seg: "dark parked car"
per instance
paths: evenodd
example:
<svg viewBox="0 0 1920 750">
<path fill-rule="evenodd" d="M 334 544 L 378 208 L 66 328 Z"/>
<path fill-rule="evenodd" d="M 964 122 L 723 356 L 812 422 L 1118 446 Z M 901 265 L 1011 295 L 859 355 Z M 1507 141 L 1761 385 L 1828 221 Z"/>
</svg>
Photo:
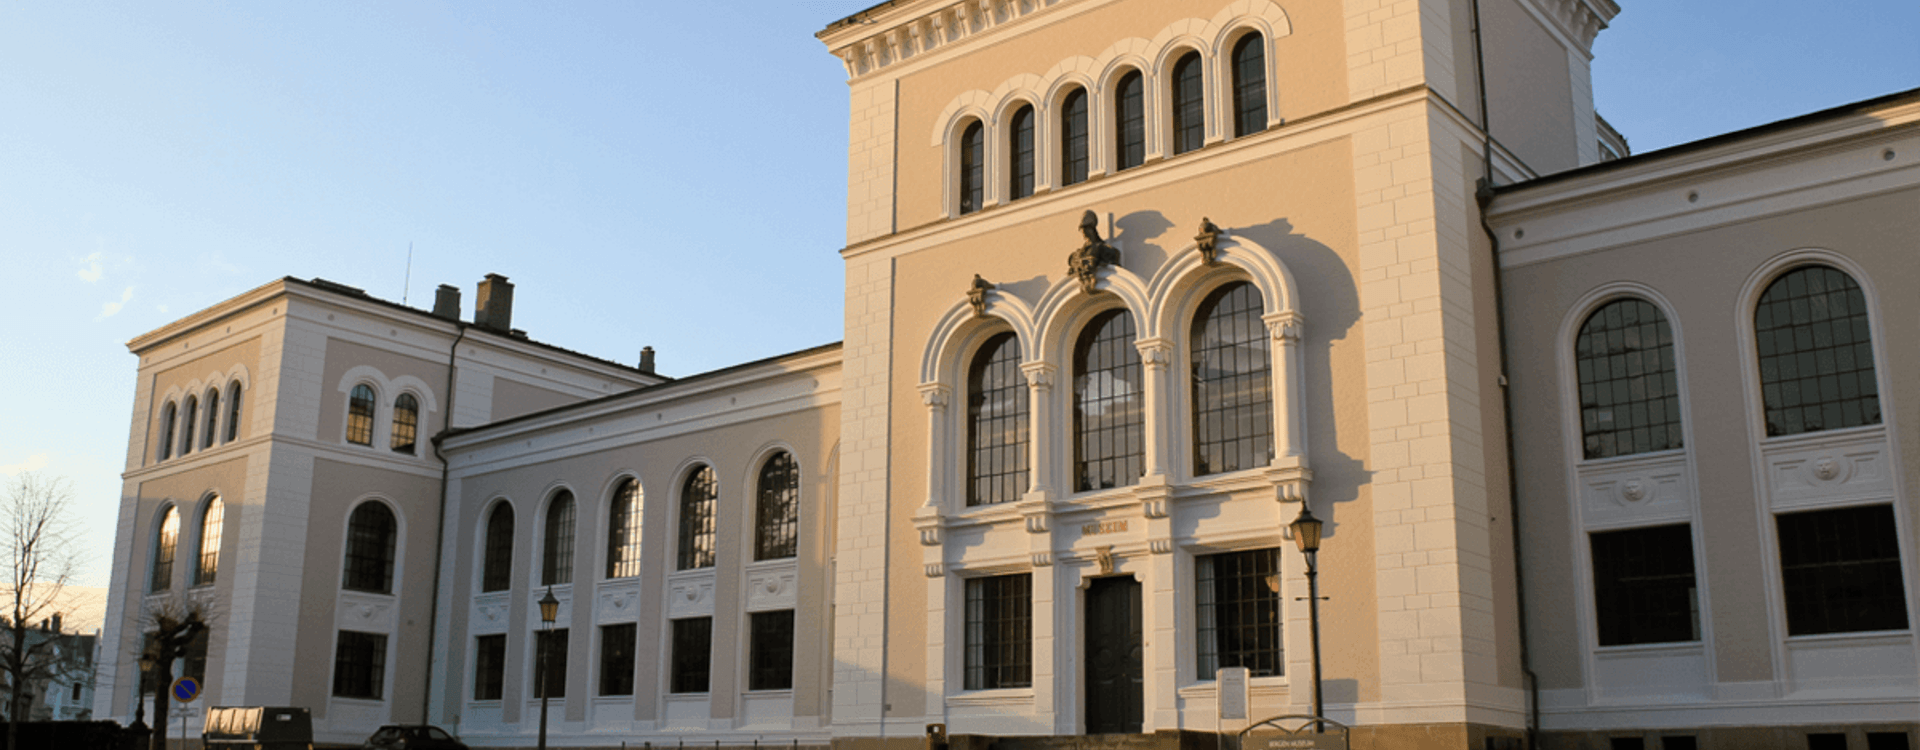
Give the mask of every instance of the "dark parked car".
<svg viewBox="0 0 1920 750">
<path fill-rule="evenodd" d="M 390 725 L 379 728 L 362 746 L 362 750 L 471 750 L 446 731 L 437 727 L 428 725 Z"/>
</svg>

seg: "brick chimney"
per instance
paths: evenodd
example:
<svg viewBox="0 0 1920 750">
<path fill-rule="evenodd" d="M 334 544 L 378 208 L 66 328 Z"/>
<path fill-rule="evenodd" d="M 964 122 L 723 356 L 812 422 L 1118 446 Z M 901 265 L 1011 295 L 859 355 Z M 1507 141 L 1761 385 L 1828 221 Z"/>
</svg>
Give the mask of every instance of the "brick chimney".
<svg viewBox="0 0 1920 750">
<path fill-rule="evenodd" d="M 504 333 L 511 330 L 513 286 L 505 276 L 490 273 L 478 285 L 474 323 L 479 326 Z"/>
<path fill-rule="evenodd" d="M 457 287 L 447 284 L 440 284 L 437 290 L 435 301 L 432 312 L 434 316 L 453 321 L 458 321 L 460 313 L 461 293 Z"/>
<path fill-rule="evenodd" d="M 639 365 L 637 369 L 641 372 L 650 375 L 655 373 L 655 350 L 650 346 L 644 346 L 640 353 Z"/>
</svg>

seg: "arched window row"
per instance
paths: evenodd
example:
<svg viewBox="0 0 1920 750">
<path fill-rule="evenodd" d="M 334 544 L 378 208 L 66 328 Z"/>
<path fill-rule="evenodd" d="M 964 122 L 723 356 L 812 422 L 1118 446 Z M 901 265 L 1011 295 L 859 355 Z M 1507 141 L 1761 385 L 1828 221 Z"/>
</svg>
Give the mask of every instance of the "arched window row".
<svg viewBox="0 0 1920 750">
<path fill-rule="evenodd" d="M 167 397 L 161 407 L 156 432 L 155 461 L 164 461 L 234 441 L 240 437 L 240 422 L 243 412 L 245 385 L 236 378 L 225 385 L 190 386 L 185 394 Z"/>
<path fill-rule="evenodd" d="M 225 521 L 225 505 L 219 494 L 208 494 L 198 507 L 196 519 L 184 518 L 181 504 L 169 503 L 156 520 L 153 530 L 150 560 L 149 590 L 155 592 L 172 590 L 175 571 L 183 567 L 175 564 L 183 559 L 182 542 L 190 545 L 184 551 L 185 566 L 182 572 L 188 587 L 212 586 L 218 581 Z"/>
<path fill-rule="evenodd" d="M 368 373 L 346 389 L 346 405 L 342 438 L 347 444 L 371 448 L 381 443 L 393 453 L 411 456 L 419 455 L 423 423 L 423 390 L 418 383 L 392 384 L 377 382 Z M 414 380 L 403 377 L 401 381 Z"/>
</svg>

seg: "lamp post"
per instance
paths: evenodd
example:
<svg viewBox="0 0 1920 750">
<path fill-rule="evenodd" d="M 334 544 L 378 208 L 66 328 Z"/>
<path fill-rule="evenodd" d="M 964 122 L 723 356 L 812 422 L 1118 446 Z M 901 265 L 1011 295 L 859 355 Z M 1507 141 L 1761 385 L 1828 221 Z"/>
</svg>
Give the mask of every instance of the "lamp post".
<svg viewBox="0 0 1920 750">
<path fill-rule="evenodd" d="M 143 652 L 139 657 L 140 675 L 137 681 L 138 697 L 136 701 L 134 721 L 130 728 L 143 733 L 147 730 L 144 723 L 145 691 L 155 664 L 155 659 L 152 654 Z"/>
<path fill-rule="evenodd" d="M 1324 717 L 1321 687 L 1321 658 L 1317 584 L 1317 554 L 1321 542 L 1322 522 L 1311 514 L 1310 510 L 1303 501 L 1301 514 L 1290 524 L 1295 542 L 1303 554 L 1307 565 L 1306 574 L 1309 587 L 1309 601 L 1311 642 L 1312 694 L 1313 712 L 1316 718 L 1316 731 L 1324 732 L 1324 723 L 1317 719 Z"/>
<path fill-rule="evenodd" d="M 548 676 L 546 671 L 551 639 L 551 628 L 557 616 L 559 601 L 554 596 L 549 585 L 545 596 L 538 602 L 540 609 L 544 636 L 537 645 L 538 654 L 536 671 L 541 703 L 540 724 L 538 738 L 538 750 L 546 750 L 548 714 Z"/>
</svg>

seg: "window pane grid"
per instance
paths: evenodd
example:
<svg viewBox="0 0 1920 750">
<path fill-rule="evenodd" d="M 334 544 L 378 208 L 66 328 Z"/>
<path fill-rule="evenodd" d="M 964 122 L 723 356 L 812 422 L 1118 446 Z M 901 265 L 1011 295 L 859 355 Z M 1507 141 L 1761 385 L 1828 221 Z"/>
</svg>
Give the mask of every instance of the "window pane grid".
<svg viewBox="0 0 1920 750">
<path fill-rule="evenodd" d="M 1795 269 L 1773 282 L 1762 296 L 1755 311 L 1755 331 L 1768 436 L 1777 436 L 1882 423 L 1866 302 L 1859 286 L 1845 273 L 1824 265 Z"/>
<path fill-rule="evenodd" d="M 601 651 L 599 696 L 621 696 L 634 694 L 635 668 L 636 623 L 601 626 Z"/>
<path fill-rule="evenodd" d="M 1137 71 L 1132 71 L 1121 78 L 1116 88 L 1116 151 L 1117 167 L 1122 170 L 1138 166 L 1144 162 L 1145 150 L 1145 123 L 1142 75 Z"/>
<path fill-rule="evenodd" d="M 370 386 L 364 385 L 355 385 L 350 394 L 349 409 L 346 431 L 347 442 L 360 445 L 371 445 L 374 408 L 374 393 Z"/>
<path fill-rule="evenodd" d="M 703 693 L 709 691 L 711 653 L 712 617 L 673 620 L 670 693 Z"/>
<path fill-rule="evenodd" d="M 749 690 L 787 690 L 792 688 L 793 645 L 795 625 L 794 610 L 751 613 L 750 618 Z"/>
<path fill-rule="evenodd" d="M 201 449 L 211 448 L 215 444 L 218 434 L 219 412 L 219 392 L 217 388 L 207 390 L 204 401 L 205 405 L 204 411 L 205 415 L 201 441 Z"/>
<path fill-rule="evenodd" d="M 1083 334 L 1075 356 L 1075 460 L 1076 490 L 1084 491 L 1136 484 L 1144 470 L 1144 411 L 1141 365 L 1132 315 L 1120 309 L 1095 318 Z"/>
<path fill-rule="evenodd" d="M 203 526 L 200 537 L 200 551 L 195 578 L 195 585 L 210 585 L 216 583 L 223 527 L 224 503 L 217 497 L 208 502 L 203 518 Z"/>
<path fill-rule="evenodd" d="M 776 454 L 764 465 L 759 477 L 756 530 L 755 561 L 795 557 L 797 553 L 798 514 L 799 508 L 799 474 L 797 465 L 790 454 L 783 451 Z"/>
<path fill-rule="evenodd" d="M 510 506 L 503 502 L 497 504 L 489 516 L 483 565 L 482 592 L 506 590 L 510 587 L 514 525 L 514 515 Z"/>
<path fill-rule="evenodd" d="M 475 674 L 473 700 L 500 700 L 503 692 L 506 636 L 502 634 L 478 636 L 476 642 Z"/>
<path fill-rule="evenodd" d="M 386 635 L 342 630 L 338 636 L 332 695 L 340 697 L 380 700 L 383 696 L 384 668 Z"/>
<path fill-rule="evenodd" d="M 1035 182 L 1034 111 L 1031 106 L 1024 106 L 1015 113 L 1011 121 L 1010 152 L 1010 176 L 1009 195 L 1013 200 L 1033 195 Z"/>
<path fill-rule="evenodd" d="M 1028 487 L 1028 393 L 1020 368 L 1020 346 L 1017 338 L 1007 332 L 989 340 L 976 357 L 969 379 L 969 471 L 968 506 L 1016 501 Z"/>
<path fill-rule="evenodd" d="M 1031 687 L 1031 574 L 1017 574 L 966 580 L 965 690 Z"/>
<path fill-rule="evenodd" d="M 395 401 L 391 441 L 392 452 L 410 454 L 414 452 L 417 439 L 418 415 L 418 406 L 416 398 L 410 394 L 401 394 Z"/>
<path fill-rule="evenodd" d="M 545 697 L 560 698 L 565 696 L 567 663 L 569 644 L 569 630 L 562 628 L 536 631 L 536 658 L 534 683 L 535 697 L 541 697 L 543 688 Z"/>
<path fill-rule="evenodd" d="M 616 492 L 611 511 L 607 558 L 607 577 L 611 579 L 639 576 L 641 568 L 640 552 L 642 527 L 639 484 L 634 480 L 628 479 L 622 482 Z"/>
<path fill-rule="evenodd" d="M 1062 137 L 1062 186 L 1084 182 L 1088 178 L 1089 164 L 1089 145 L 1087 129 L 1087 93 L 1085 89 L 1076 89 L 1063 100 L 1061 127 Z"/>
<path fill-rule="evenodd" d="M 236 439 L 238 435 L 242 402 L 242 387 L 238 382 L 231 386 L 228 398 L 229 415 L 228 415 L 226 440 L 230 442 Z"/>
<path fill-rule="evenodd" d="M 1584 457 L 1594 459 L 1681 448 L 1683 443 L 1673 336 L 1668 322 L 1655 305 L 1640 299 L 1622 299 L 1605 305 L 1591 314 L 1583 325 L 1575 343 L 1575 361 L 1580 397 Z"/>
<path fill-rule="evenodd" d="M 717 499 L 716 477 L 711 467 L 703 466 L 688 477 L 680 501 L 678 569 L 685 570 L 710 567 L 714 565 L 715 520 L 714 516 Z"/>
<path fill-rule="evenodd" d="M 976 121 L 965 127 L 960 144 L 960 196 L 959 213 L 966 214 L 978 211 L 983 205 L 984 171 L 984 137 L 982 124 Z"/>
<path fill-rule="evenodd" d="M 170 402 L 162 409 L 161 424 L 161 437 L 156 455 L 158 460 L 165 460 L 171 457 L 174 436 L 177 411 L 176 406 Z"/>
<path fill-rule="evenodd" d="M 1204 142 L 1204 101 L 1202 67 L 1199 54 L 1190 52 L 1175 64 L 1173 72 L 1173 153 L 1180 154 L 1200 149 Z"/>
<path fill-rule="evenodd" d="M 1215 291 L 1199 309 L 1192 337 L 1192 380 L 1194 468 L 1195 476 L 1250 469 L 1272 461 L 1272 417 L 1269 337 L 1263 316 L 1262 299 L 1250 283 L 1238 282 Z"/>
<path fill-rule="evenodd" d="M 182 432 L 178 454 L 185 456 L 194 448 L 194 439 L 196 423 L 198 416 L 198 401 L 196 397 L 190 396 L 185 401 L 181 421 Z"/>
<path fill-rule="evenodd" d="M 347 547 L 344 589 L 390 594 L 394 554 L 395 521 L 391 512 L 383 503 L 371 501 L 361 504 L 350 517 Z"/>
<path fill-rule="evenodd" d="M 1776 516 L 1789 634 L 1796 635 L 1907 629 L 1908 622 L 1894 513 L 1890 504 L 1783 514 Z"/>
<path fill-rule="evenodd" d="M 546 523 L 541 585 L 558 585 L 571 583 L 574 539 L 575 509 L 574 498 L 570 492 L 562 491 L 556 495 L 549 507 Z"/>
<path fill-rule="evenodd" d="M 150 587 L 152 591 L 166 591 L 170 589 L 173 563 L 176 555 L 180 520 L 177 506 L 169 508 L 163 517 L 156 539 L 152 579 Z"/>
<path fill-rule="evenodd" d="M 1211 679 L 1221 667 L 1247 667 L 1253 677 L 1284 674 L 1284 648 L 1281 641 L 1280 602 L 1278 592 L 1278 548 L 1272 548 L 1196 557 L 1197 649 L 1199 679 Z"/>
<path fill-rule="evenodd" d="M 1700 639 L 1699 611 L 1690 525 L 1676 525 L 1596 533 L 1590 535 L 1595 587 L 1595 609 L 1598 622 L 1598 643 L 1603 646 L 1696 641 Z"/>
<path fill-rule="evenodd" d="M 1264 75 L 1264 39 L 1259 33 L 1249 33 L 1239 41 L 1233 51 L 1235 133 L 1237 137 L 1259 132 L 1267 127 L 1266 99 Z"/>
</svg>

